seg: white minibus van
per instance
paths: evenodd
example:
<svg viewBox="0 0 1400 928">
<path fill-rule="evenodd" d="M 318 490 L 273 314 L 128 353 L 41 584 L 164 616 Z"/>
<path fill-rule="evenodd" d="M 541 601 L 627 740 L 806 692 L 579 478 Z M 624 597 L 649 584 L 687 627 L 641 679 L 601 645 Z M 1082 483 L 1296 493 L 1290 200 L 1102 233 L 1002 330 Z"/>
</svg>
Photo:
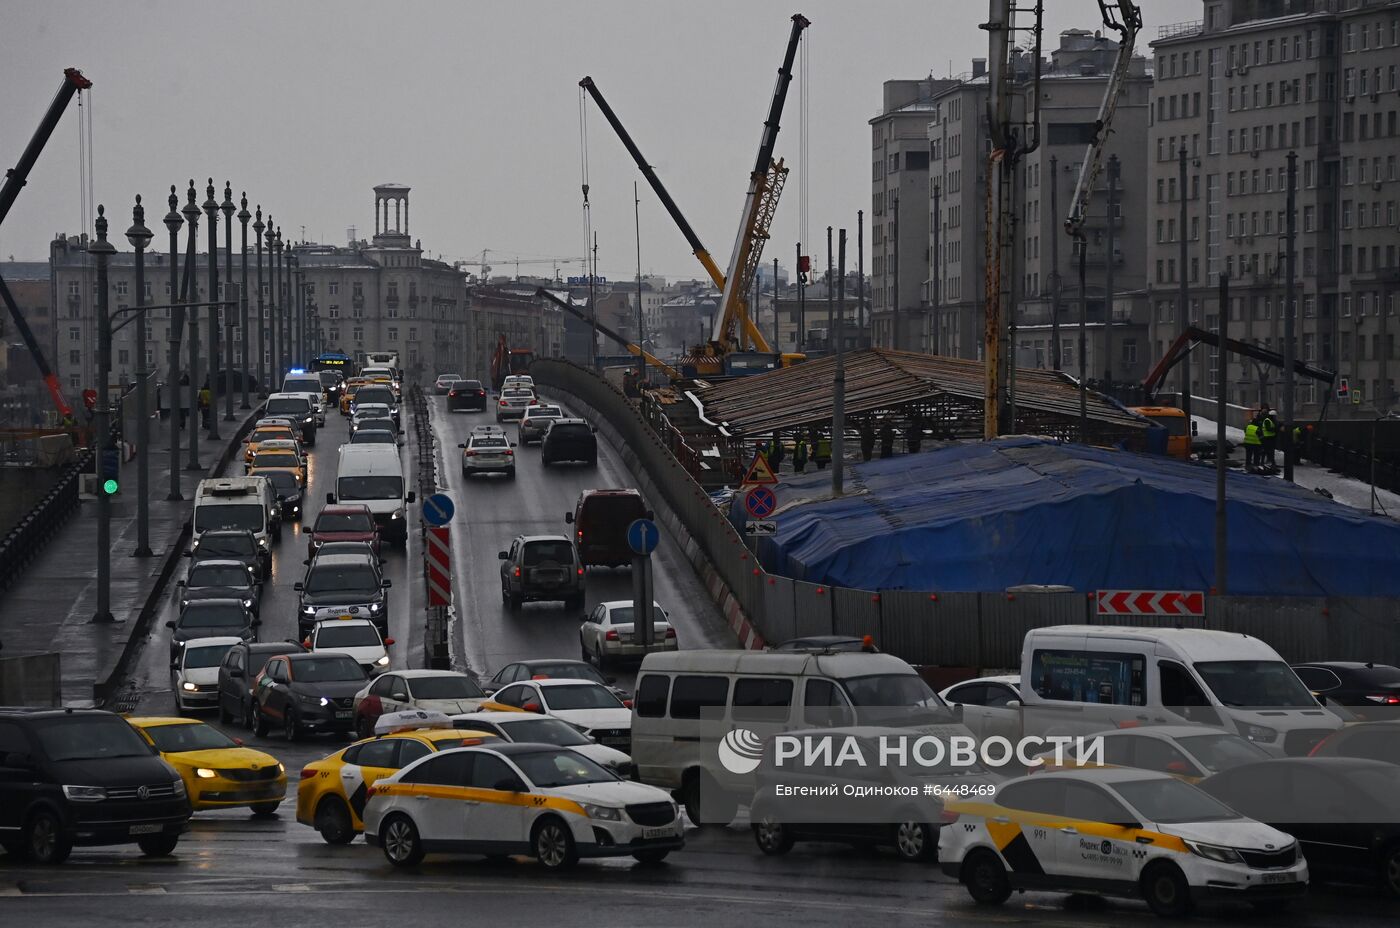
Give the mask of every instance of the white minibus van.
<svg viewBox="0 0 1400 928">
<path fill-rule="evenodd" d="M 399 545 L 405 544 L 407 537 L 407 505 L 415 501 L 416 494 L 408 489 L 397 447 L 393 445 L 371 444 L 345 444 L 340 449 L 335 492 L 326 494 L 329 503 L 363 503 L 369 508 L 379 528 L 381 539 Z"/>
</svg>

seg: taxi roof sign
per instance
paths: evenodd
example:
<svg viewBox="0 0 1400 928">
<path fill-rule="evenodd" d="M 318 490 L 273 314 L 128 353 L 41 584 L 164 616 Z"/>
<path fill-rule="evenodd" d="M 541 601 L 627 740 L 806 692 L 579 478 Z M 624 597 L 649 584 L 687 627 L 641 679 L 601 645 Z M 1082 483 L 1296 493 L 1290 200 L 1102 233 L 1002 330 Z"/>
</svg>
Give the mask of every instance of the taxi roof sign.
<svg viewBox="0 0 1400 928">
<path fill-rule="evenodd" d="M 758 451 L 746 472 L 742 481 L 742 485 L 773 485 L 779 482 L 766 456 L 762 451 Z"/>
<path fill-rule="evenodd" d="M 383 714 L 375 721 L 374 732 L 376 736 L 421 729 L 454 729 L 453 721 L 444 713 L 434 710 L 415 709 Z"/>
</svg>

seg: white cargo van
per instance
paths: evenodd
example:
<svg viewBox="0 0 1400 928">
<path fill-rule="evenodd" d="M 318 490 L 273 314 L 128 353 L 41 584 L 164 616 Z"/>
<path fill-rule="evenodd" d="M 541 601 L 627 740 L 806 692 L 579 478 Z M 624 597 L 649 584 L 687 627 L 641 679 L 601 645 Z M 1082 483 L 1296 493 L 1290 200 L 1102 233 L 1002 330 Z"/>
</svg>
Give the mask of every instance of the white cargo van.
<svg viewBox="0 0 1400 928">
<path fill-rule="evenodd" d="M 381 538 L 396 544 L 405 544 L 407 536 L 407 505 L 415 501 L 415 492 L 408 490 L 397 447 L 393 445 L 369 444 L 348 444 L 341 446 L 335 492 L 326 494 L 329 503 L 363 503 L 369 508 L 379 528 Z"/>
<path fill-rule="evenodd" d="M 790 730 L 857 725 L 917 727 L 947 723 L 951 719 L 947 707 L 910 665 L 893 655 L 857 652 L 787 653 L 737 650 L 687 650 L 646 655 L 639 671 L 633 704 L 632 756 L 640 781 L 679 791 L 693 821 L 701 821 L 699 810 L 702 783 L 706 799 L 705 821 L 723 822 L 732 819 L 736 802 L 753 794 L 753 775 L 733 773 L 716 762 L 718 744 L 731 730 L 746 729 L 760 740 Z"/>
<path fill-rule="evenodd" d="M 318 373 L 293 370 L 286 375 L 280 393 L 304 395 L 313 403 L 318 426 L 325 426 L 325 392 Z"/>
<path fill-rule="evenodd" d="M 1316 743 L 1341 726 L 1342 720 L 1321 705 L 1288 665 L 1265 641 L 1248 635 L 1207 629 L 1094 626 L 1052 626 L 1029 631 L 1023 643 L 1020 691 L 1025 710 L 1023 724 L 1027 733 L 1074 734 L 1140 725 L 1193 723 L 1228 729 L 1277 755 L 1306 755 Z"/>
<path fill-rule="evenodd" d="M 281 535 L 280 505 L 270 482 L 263 476 L 244 476 L 201 480 L 197 486 L 192 526 L 192 537 L 197 540 L 205 531 L 228 530 L 246 530 L 252 532 L 261 549 L 266 552 L 274 538 Z"/>
</svg>

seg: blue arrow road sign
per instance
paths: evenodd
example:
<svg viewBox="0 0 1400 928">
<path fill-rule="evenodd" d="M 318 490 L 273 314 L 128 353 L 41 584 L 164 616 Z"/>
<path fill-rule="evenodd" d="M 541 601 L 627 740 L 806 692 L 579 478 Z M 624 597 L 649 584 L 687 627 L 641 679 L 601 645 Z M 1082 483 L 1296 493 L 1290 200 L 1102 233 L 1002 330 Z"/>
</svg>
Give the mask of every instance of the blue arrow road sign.
<svg viewBox="0 0 1400 928">
<path fill-rule="evenodd" d="M 630 549 L 636 554 L 642 556 L 649 556 L 659 543 L 659 531 L 654 521 L 647 519 L 638 519 L 630 523 L 627 532 L 627 539 Z"/>
<path fill-rule="evenodd" d="M 437 493 L 427 497 L 424 501 L 422 510 L 424 520 L 433 526 L 444 526 L 450 522 L 455 512 L 455 507 L 450 497 L 442 493 Z"/>
</svg>

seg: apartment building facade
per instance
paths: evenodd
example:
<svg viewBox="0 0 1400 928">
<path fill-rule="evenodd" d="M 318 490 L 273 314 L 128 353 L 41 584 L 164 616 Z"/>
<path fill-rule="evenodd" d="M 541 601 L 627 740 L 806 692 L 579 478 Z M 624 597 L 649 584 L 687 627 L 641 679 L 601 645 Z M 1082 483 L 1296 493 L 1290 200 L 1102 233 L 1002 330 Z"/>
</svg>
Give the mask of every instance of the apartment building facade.
<svg viewBox="0 0 1400 928">
<path fill-rule="evenodd" d="M 1295 388 L 1296 416 L 1318 417 L 1330 398 L 1329 417 L 1368 417 L 1394 409 L 1400 294 L 1397 151 L 1397 116 L 1400 112 L 1400 4 L 1390 0 L 1204 0 L 1202 20 L 1163 29 L 1152 46 L 1156 61 L 1150 152 L 1154 219 L 1149 224 L 1151 334 L 1155 348 L 1165 347 L 1188 323 L 1212 329 L 1219 323 L 1219 276 L 1229 277 L 1228 334 L 1282 353 L 1287 280 L 1288 154 L 1296 151 L 1294 320 L 1296 356 L 1347 378 L 1364 403 L 1339 405 L 1326 384 L 1300 377 Z M 1231 402 L 1250 407 L 1263 400 L 1281 407 L 1281 372 L 1230 356 L 1226 384 Z M 1215 364 L 1198 364 L 1191 374 L 1194 395 L 1215 395 Z M 1185 146 L 1189 193 L 1179 188 L 1179 158 Z M 1187 263 L 1180 267 L 1181 235 L 1186 235 Z M 1187 294 L 1184 308 L 1179 294 L 1184 273 Z M 1179 219 L 1184 195 L 1187 219 Z"/>
</svg>

